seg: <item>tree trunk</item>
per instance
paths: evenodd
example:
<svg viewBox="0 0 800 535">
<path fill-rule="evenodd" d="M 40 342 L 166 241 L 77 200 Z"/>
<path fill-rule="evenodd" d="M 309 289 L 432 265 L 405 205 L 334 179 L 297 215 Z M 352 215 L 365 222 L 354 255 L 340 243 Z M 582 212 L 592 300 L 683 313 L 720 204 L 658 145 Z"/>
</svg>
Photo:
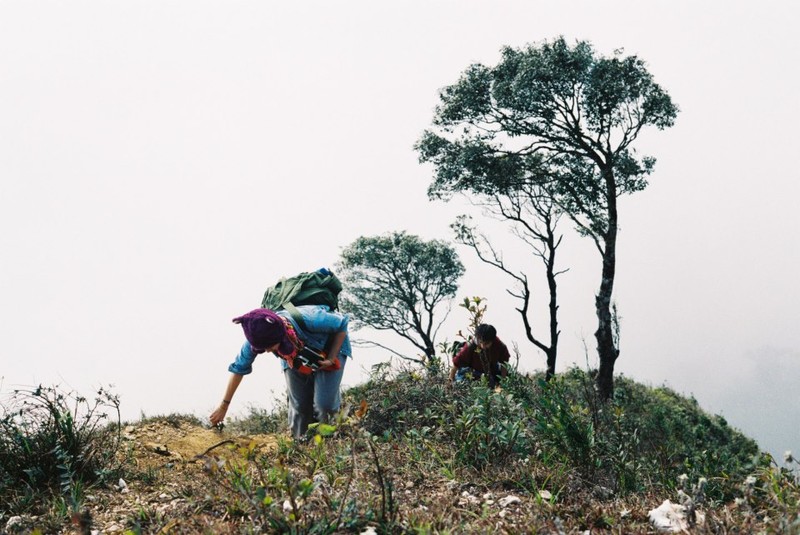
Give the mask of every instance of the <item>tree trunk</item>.
<svg viewBox="0 0 800 535">
<path fill-rule="evenodd" d="M 600 287 L 596 299 L 596 310 L 598 318 L 598 328 L 595 334 L 600 365 L 596 381 L 601 400 L 609 400 L 613 396 L 614 384 L 614 365 L 620 351 L 615 347 L 613 332 L 613 324 L 611 308 L 613 288 L 615 275 L 617 228 L 616 186 L 612 169 L 608 168 L 602 172 L 606 182 L 606 189 L 608 212 L 608 227 L 604 237 L 605 245 L 602 257 L 602 277 Z"/>
<path fill-rule="evenodd" d="M 435 349 L 432 341 L 427 335 L 423 335 L 423 337 L 425 348 L 425 357 L 426 367 L 428 371 L 434 373 L 439 370 L 439 364 Z"/>
<path fill-rule="evenodd" d="M 556 248 L 555 239 L 550 225 L 548 225 L 548 242 L 547 240 L 549 255 L 546 263 L 547 269 L 547 278 L 549 290 L 550 343 L 549 348 L 545 351 L 547 359 L 546 381 L 548 381 L 555 376 L 555 372 L 559 334 L 557 313 L 558 309 L 557 298 L 557 284 L 555 270 L 555 260 Z"/>
<path fill-rule="evenodd" d="M 555 369 L 557 357 L 557 353 L 555 348 L 551 347 L 546 351 L 547 363 L 546 373 L 545 380 L 550 381 L 555 375 Z"/>
</svg>

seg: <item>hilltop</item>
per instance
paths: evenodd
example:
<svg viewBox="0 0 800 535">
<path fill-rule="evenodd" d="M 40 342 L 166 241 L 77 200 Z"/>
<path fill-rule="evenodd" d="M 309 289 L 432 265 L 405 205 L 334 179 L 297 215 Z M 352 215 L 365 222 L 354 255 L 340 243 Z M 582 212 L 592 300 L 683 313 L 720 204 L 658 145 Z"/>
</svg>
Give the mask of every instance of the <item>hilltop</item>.
<svg viewBox="0 0 800 535">
<path fill-rule="evenodd" d="M 599 404 L 586 373 L 572 369 L 547 385 L 538 377 L 512 376 L 499 392 L 479 384 L 451 386 L 442 377 L 428 377 L 418 371 L 390 371 L 383 368 L 367 383 L 346 391 L 347 405 L 338 422 L 317 427 L 306 442 L 292 442 L 283 431 L 285 412 L 257 412 L 214 431 L 192 416 L 170 415 L 103 429 L 116 437 L 114 456 L 92 485 L 77 475 L 77 462 L 68 481 L 62 474 L 58 484 L 28 493 L 7 485 L 11 471 L 3 479 L 0 527 L 9 533 L 245 533 L 257 532 L 336 533 L 386 532 L 391 533 L 648 533 L 656 531 L 648 514 L 666 500 L 683 507 L 684 525 L 694 533 L 765 532 L 800 533 L 797 509 L 800 493 L 795 473 L 759 453 L 756 443 L 728 426 L 722 417 L 705 414 L 694 401 L 662 387 L 648 387 L 620 377 L 612 404 Z"/>
</svg>

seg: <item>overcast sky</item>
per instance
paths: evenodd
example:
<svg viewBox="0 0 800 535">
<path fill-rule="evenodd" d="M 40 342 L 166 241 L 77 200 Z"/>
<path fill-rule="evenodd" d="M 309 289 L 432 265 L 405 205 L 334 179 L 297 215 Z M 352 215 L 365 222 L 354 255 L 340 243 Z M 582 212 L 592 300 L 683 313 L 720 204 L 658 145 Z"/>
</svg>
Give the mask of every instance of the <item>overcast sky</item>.
<svg viewBox="0 0 800 535">
<path fill-rule="evenodd" d="M 796 161 L 800 112 L 797 99 L 800 52 L 796 36 L 800 10 L 794 2 L 576 2 L 428 0 L 415 2 L 1 2 L 0 11 L 0 395 L 20 385 L 57 383 L 85 392 L 110 383 L 121 397 L 124 418 L 183 412 L 206 415 L 218 401 L 243 335 L 230 319 L 258 305 L 264 288 L 282 276 L 335 264 L 341 249 L 359 236 L 404 230 L 427 238 L 452 239 L 448 226 L 459 213 L 469 212 L 492 229 L 494 242 L 534 278 L 539 267 L 504 226 L 492 225 L 464 201 L 430 202 L 425 194 L 433 169 L 419 164 L 412 146 L 431 120 L 438 93 L 472 63 L 496 64 L 500 49 L 558 37 L 589 40 L 602 55 L 620 49 L 640 57 L 682 110 L 673 129 L 644 133 L 637 147 L 659 159 L 648 189 L 621 202 L 616 298 L 623 321 L 618 373 L 695 396 L 705 409 L 722 415 L 774 453 L 800 448 L 800 333 L 797 308 L 800 301 L 800 183 Z M 560 278 L 562 342 L 558 370 L 577 364 L 595 366 L 593 297 L 600 279 L 600 255 L 564 223 L 560 265 L 570 270 Z M 519 343 L 523 370 L 543 369 L 544 357 L 525 341 L 506 279 L 459 248 L 467 270 L 459 294 L 487 297 L 488 316 L 505 341 Z M 277 360 L 262 357 L 239 391 L 232 414 L 253 403 L 263 406 L 284 390 Z M 361 382 L 368 367 L 388 356 L 365 349 L 347 366 L 345 384 Z M 455 306 L 439 337 L 452 339 L 467 317 Z"/>
</svg>

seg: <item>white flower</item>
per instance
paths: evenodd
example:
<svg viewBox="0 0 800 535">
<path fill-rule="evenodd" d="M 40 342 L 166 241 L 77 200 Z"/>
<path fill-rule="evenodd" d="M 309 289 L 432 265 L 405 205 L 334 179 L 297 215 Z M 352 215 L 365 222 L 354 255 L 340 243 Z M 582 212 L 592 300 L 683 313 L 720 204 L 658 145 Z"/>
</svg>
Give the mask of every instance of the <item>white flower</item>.
<svg viewBox="0 0 800 535">
<path fill-rule="evenodd" d="M 751 475 L 752 476 L 748 476 L 745 481 L 746 485 L 751 487 L 755 485 L 756 481 L 756 477 Z"/>
</svg>

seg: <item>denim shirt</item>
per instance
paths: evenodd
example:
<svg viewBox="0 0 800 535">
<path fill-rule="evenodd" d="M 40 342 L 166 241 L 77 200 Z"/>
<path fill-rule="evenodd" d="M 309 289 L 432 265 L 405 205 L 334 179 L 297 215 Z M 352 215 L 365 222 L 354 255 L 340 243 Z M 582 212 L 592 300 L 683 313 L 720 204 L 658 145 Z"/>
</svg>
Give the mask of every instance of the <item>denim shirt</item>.
<svg viewBox="0 0 800 535">
<path fill-rule="evenodd" d="M 287 311 L 283 310 L 275 312 L 280 316 L 287 319 L 295 329 L 298 336 L 305 344 L 314 349 L 321 350 L 326 346 L 329 335 L 341 332 L 348 332 L 349 315 L 331 311 L 326 305 L 304 305 L 297 308 L 303 319 L 306 329 L 301 328 L 291 317 Z M 252 364 L 258 354 L 254 352 L 249 342 L 245 341 L 233 363 L 228 367 L 228 371 L 241 375 L 246 375 L 252 373 Z M 342 359 L 353 355 L 348 334 L 345 338 L 338 356 Z M 276 355 L 281 360 L 283 370 L 288 369 L 288 362 Z"/>
</svg>

